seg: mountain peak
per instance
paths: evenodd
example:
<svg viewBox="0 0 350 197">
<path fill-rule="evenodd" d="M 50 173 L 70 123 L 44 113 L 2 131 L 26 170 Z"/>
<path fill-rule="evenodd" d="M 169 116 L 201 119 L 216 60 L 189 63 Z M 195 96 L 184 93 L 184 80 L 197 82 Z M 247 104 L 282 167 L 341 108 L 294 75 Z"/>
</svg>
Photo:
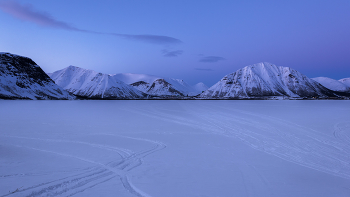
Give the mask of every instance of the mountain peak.
<svg viewBox="0 0 350 197">
<path fill-rule="evenodd" d="M 260 62 L 258 63 L 246 66 L 247 67 L 260 67 L 273 66 L 277 66 L 273 64 L 268 62 Z"/>
<path fill-rule="evenodd" d="M 315 81 L 308 78 L 304 75 L 297 71 L 288 67 L 277 67 L 276 65 L 266 62 L 262 62 L 256 64 L 250 65 L 238 70 L 237 71 L 226 76 L 213 86 L 203 93 L 202 92 L 201 97 L 233 98 L 243 98 L 267 96 L 281 96 L 283 95 L 293 97 L 307 97 L 318 96 L 333 95 L 330 91 Z"/>
</svg>

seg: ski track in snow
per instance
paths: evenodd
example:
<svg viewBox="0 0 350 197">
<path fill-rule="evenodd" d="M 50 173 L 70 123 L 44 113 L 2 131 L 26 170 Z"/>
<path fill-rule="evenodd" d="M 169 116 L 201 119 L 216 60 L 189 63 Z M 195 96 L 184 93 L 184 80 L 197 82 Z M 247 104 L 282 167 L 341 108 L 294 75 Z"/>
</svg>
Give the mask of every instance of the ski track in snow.
<svg viewBox="0 0 350 197">
<path fill-rule="evenodd" d="M 341 122 L 334 125 L 334 130 L 333 134 L 335 138 L 348 144 L 350 144 L 350 122 Z"/>
<path fill-rule="evenodd" d="M 153 118 L 157 118 L 161 120 L 198 128 L 211 133 L 239 139 L 254 149 L 276 156 L 284 160 L 306 167 L 344 178 L 350 179 L 350 122 L 340 123 L 336 124 L 333 131 L 335 138 L 331 140 L 329 135 L 314 130 L 283 119 L 236 109 L 228 109 L 221 107 L 219 109 L 206 105 L 191 107 L 191 105 L 187 105 L 183 108 L 188 113 L 201 120 L 197 121 L 168 113 L 164 113 L 150 106 L 146 109 L 128 109 L 128 111 Z"/>
<path fill-rule="evenodd" d="M 128 176 L 127 177 L 128 172 L 142 164 L 142 159 L 148 155 L 166 148 L 166 145 L 160 142 L 147 139 L 128 137 L 127 136 L 113 135 L 113 136 L 128 138 L 138 141 L 144 141 L 155 145 L 152 148 L 137 152 L 133 152 L 130 150 L 109 146 L 79 141 L 61 140 L 34 138 L 14 136 L 2 135 L 3 137 L 16 138 L 30 140 L 36 140 L 49 142 L 68 143 L 74 143 L 87 145 L 93 147 L 116 152 L 121 158 L 120 160 L 108 162 L 107 164 L 100 163 L 84 158 L 76 156 L 58 152 L 31 147 L 15 145 L 14 146 L 57 155 L 72 158 L 93 164 L 94 164 L 94 167 L 87 170 L 83 173 L 80 173 L 62 178 L 24 188 L 20 188 L 16 192 L 10 193 L 0 196 L 0 197 L 13 196 L 24 196 L 28 197 L 45 196 L 72 196 L 118 177 L 120 180 L 123 186 L 127 191 L 135 196 L 142 197 L 149 197 L 149 195 L 139 189 L 131 183 Z M 111 135 L 113 134 L 103 134 L 99 133 L 95 135 Z"/>
</svg>

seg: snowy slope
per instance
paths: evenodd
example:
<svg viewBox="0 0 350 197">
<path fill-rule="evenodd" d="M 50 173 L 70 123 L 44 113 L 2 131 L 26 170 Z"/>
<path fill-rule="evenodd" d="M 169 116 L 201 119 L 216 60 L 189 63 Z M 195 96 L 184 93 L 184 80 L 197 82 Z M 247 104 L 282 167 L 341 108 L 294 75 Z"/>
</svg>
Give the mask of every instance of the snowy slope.
<svg viewBox="0 0 350 197">
<path fill-rule="evenodd" d="M 202 90 L 188 84 L 184 81 L 180 79 L 167 78 L 150 75 L 141 74 L 123 73 L 112 75 L 112 76 L 124 82 L 133 86 L 139 90 L 145 93 L 156 96 L 172 95 L 177 96 L 187 96 L 185 95 L 193 96 L 198 94 L 202 92 Z"/>
<path fill-rule="evenodd" d="M 346 85 L 339 80 L 339 81 L 326 77 L 319 77 L 315 78 L 311 78 L 316 81 L 325 87 L 331 90 L 343 92 L 347 92 L 350 91 L 350 87 Z"/>
<path fill-rule="evenodd" d="M 62 87 L 66 90 L 76 95 L 92 98 L 115 99 L 131 99 L 144 98 L 145 94 L 136 89 L 129 85 L 109 75 L 96 72 L 95 71 L 72 66 L 66 68 L 53 73 L 49 74 L 56 84 Z"/>
<path fill-rule="evenodd" d="M 349 87 L 350 87 L 350 78 L 342 78 L 344 79 L 340 79 L 339 81 Z"/>
<path fill-rule="evenodd" d="M 331 96 L 335 95 L 329 90 L 325 88 L 317 82 L 309 78 L 297 71 L 288 67 L 278 67 L 270 63 L 265 62 L 244 67 L 235 72 L 225 76 L 217 83 L 200 95 L 203 98 L 243 98 L 267 96 L 281 96 L 283 95 L 293 97 Z"/>
<path fill-rule="evenodd" d="M 8 53 L 0 53 L 0 98 L 17 99 L 74 99 L 74 96 L 70 95 L 67 91 L 56 85 L 50 78 L 34 61 L 29 58 L 16 55 Z"/>
</svg>

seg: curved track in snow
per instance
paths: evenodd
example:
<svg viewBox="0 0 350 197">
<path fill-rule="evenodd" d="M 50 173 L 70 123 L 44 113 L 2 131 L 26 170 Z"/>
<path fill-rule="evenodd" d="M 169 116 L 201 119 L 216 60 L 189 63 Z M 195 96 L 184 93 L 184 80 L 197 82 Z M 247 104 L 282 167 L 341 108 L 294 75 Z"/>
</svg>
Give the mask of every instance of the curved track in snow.
<svg viewBox="0 0 350 197">
<path fill-rule="evenodd" d="M 28 197 L 45 196 L 74 196 L 74 195 L 85 191 L 98 185 L 116 178 L 119 178 L 124 188 L 132 195 L 140 197 L 149 197 L 149 195 L 142 191 L 132 184 L 128 176 L 128 172 L 141 165 L 144 157 L 162 149 L 166 148 L 166 145 L 160 142 L 145 139 L 128 137 L 126 136 L 114 135 L 118 137 L 128 138 L 137 141 L 142 141 L 154 144 L 151 148 L 136 152 L 132 152 L 131 150 L 110 146 L 80 141 L 60 140 L 50 139 L 34 138 L 11 136 L 2 136 L 4 137 L 25 139 L 26 140 L 33 140 L 49 142 L 81 144 L 105 150 L 116 152 L 120 157 L 120 159 L 115 161 L 111 161 L 105 164 L 101 163 L 78 156 L 42 149 L 27 146 L 17 145 L 16 147 L 29 149 L 56 155 L 75 159 L 93 164 L 93 167 L 82 171 L 85 172 L 78 173 L 62 178 L 42 183 L 28 187 L 21 188 L 15 191 L 1 196 L 1 197 L 12 196 L 24 196 Z M 98 135 L 104 135 L 103 133 Z"/>
</svg>

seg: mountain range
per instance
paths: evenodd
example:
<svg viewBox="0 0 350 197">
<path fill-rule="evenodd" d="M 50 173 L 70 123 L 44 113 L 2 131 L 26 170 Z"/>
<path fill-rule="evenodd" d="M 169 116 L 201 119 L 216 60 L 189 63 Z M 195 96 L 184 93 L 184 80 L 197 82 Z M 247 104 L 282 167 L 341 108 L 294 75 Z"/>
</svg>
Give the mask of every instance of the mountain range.
<svg viewBox="0 0 350 197">
<path fill-rule="evenodd" d="M 150 75 L 125 73 L 115 74 L 103 74 L 94 71 L 73 66 L 68 67 L 48 74 L 55 82 L 58 85 L 62 87 L 69 92 L 76 95 L 91 98 L 116 99 L 138 99 L 142 98 L 166 96 L 167 97 L 173 97 L 194 96 L 199 94 L 208 88 L 203 83 L 199 83 L 194 86 L 191 86 L 184 81 L 179 79 L 165 78 Z"/>
<path fill-rule="evenodd" d="M 73 66 L 70 66 L 52 73 L 45 73 L 34 61 L 29 58 L 7 53 L 0 53 L 0 99 L 76 99 L 99 99 L 213 99 L 258 99 L 278 96 L 300 98 L 329 98 L 350 97 L 350 78 L 345 78 L 337 81 L 326 77 L 310 78 L 291 68 L 279 66 L 266 62 L 250 65 L 245 67 L 225 76 L 210 88 L 201 82 L 193 86 L 182 80 L 143 74 L 122 73 L 116 74 L 105 74 L 90 70 Z"/>
<path fill-rule="evenodd" d="M 47 75 L 49 75 L 55 82 L 55 83 L 67 91 L 75 95 L 88 98 L 97 99 L 137 99 L 145 97 L 146 95 L 140 91 L 111 76 L 107 74 L 104 74 L 90 70 L 80 68 L 78 67 L 70 66 L 66 68 Z"/>
</svg>

